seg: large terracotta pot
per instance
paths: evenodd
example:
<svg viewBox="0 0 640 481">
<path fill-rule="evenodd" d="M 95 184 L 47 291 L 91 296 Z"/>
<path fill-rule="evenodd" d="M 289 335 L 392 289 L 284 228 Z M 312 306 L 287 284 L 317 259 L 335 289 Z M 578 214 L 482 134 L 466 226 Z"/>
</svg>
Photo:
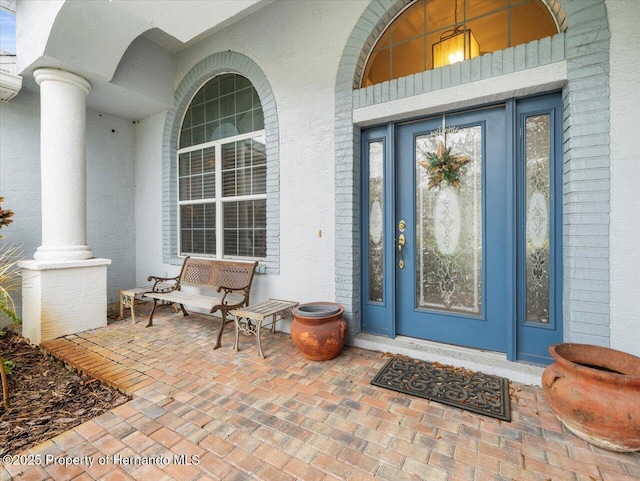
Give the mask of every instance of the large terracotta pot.
<svg viewBox="0 0 640 481">
<path fill-rule="evenodd" d="M 549 404 L 561 422 L 572 432 L 589 443 L 605 449 L 624 452 L 640 450 L 640 358 L 613 349 L 583 344 L 564 343 L 551 346 L 549 351 L 556 362 L 546 368 L 542 377 L 542 385 Z"/>
<path fill-rule="evenodd" d="M 291 327 L 291 336 L 295 345 L 307 359 L 318 361 L 333 359 L 339 354 L 345 343 L 347 323 L 342 317 L 344 309 L 342 305 L 328 302 L 316 302 L 298 305 L 292 309 L 293 319 Z"/>
</svg>

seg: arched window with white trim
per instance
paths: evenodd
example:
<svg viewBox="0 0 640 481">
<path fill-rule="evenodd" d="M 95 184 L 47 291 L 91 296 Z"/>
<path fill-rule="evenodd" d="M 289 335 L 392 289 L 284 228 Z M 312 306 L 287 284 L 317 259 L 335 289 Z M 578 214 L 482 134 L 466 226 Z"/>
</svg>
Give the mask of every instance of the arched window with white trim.
<svg viewBox="0 0 640 481">
<path fill-rule="evenodd" d="M 235 73 L 225 73 L 212 78 L 197 91 L 185 113 L 181 126 L 177 158 L 179 221 L 179 254 L 186 255 L 262 260 L 266 259 L 266 186 L 267 164 L 263 111 L 258 94 L 249 80 Z"/>
</svg>

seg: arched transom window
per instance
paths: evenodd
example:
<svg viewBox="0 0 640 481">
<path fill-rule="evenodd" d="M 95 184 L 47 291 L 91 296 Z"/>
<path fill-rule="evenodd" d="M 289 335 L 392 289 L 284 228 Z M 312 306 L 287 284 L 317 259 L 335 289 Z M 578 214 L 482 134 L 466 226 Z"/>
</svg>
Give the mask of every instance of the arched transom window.
<svg viewBox="0 0 640 481">
<path fill-rule="evenodd" d="M 360 84 L 364 87 L 450 64 L 491 52 L 522 44 L 559 33 L 556 21 L 546 5 L 540 0 L 418 0 L 406 8 L 385 30 L 371 51 Z"/>
<path fill-rule="evenodd" d="M 179 250 L 181 255 L 213 256 L 219 258 L 239 258 L 262 259 L 266 258 L 266 176 L 267 166 L 263 111 L 256 90 L 245 77 L 235 74 L 223 74 L 211 79 L 197 92 L 186 111 L 181 128 L 178 155 Z"/>
</svg>

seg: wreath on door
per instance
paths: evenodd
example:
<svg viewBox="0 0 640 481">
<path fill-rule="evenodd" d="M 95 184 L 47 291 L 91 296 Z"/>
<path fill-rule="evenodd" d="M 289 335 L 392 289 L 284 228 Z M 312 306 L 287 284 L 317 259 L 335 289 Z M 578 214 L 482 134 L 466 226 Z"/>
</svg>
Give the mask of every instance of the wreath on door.
<svg viewBox="0 0 640 481">
<path fill-rule="evenodd" d="M 471 160 L 470 156 L 462 155 L 456 155 L 451 153 L 451 147 L 447 148 L 442 141 L 440 141 L 436 152 L 430 152 L 426 154 L 426 159 L 416 162 L 422 167 L 426 169 L 429 175 L 429 182 L 428 189 L 438 186 L 443 182 L 457 188 L 460 186 L 460 182 L 461 168 Z"/>
</svg>

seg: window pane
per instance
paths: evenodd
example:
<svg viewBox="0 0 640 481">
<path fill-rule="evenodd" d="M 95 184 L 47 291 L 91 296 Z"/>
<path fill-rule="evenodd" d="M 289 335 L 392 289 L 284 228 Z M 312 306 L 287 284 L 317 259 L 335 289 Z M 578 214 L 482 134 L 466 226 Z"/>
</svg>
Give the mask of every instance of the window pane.
<svg viewBox="0 0 640 481">
<path fill-rule="evenodd" d="M 508 37 L 509 19 L 507 11 L 502 11 L 497 13 L 482 17 L 474 20 L 467 23 L 468 28 L 472 31 L 479 45 L 481 54 L 504 49 L 509 48 Z"/>
<path fill-rule="evenodd" d="M 222 195 L 225 197 L 231 197 L 236 195 L 236 170 L 230 170 L 228 171 L 222 171 L 222 191 L 223 189 Z"/>
<path fill-rule="evenodd" d="M 215 229 L 216 225 L 216 206 L 213 202 L 209 204 L 205 204 L 205 208 L 204 212 L 205 218 L 205 227 L 210 230 Z"/>
<path fill-rule="evenodd" d="M 197 205 L 192 205 L 192 228 L 204 228 L 204 210 L 205 206 L 202 204 Z"/>
<path fill-rule="evenodd" d="M 261 108 L 258 109 L 254 110 L 253 109 L 253 113 L 254 131 L 265 129 L 264 128 L 264 119 L 263 112 Z"/>
<path fill-rule="evenodd" d="M 266 256 L 266 227 L 261 227 L 266 225 L 266 200 L 230 202 L 224 203 L 224 256 L 234 256 L 262 258 Z"/>
<path fill-rule="evenodd" d="M 192 145 L 192 140 L 191 129 L 189 128 L 183 128 L 181 132 L 180 139 L 180 148 L 188 147 L 188 146 Z"/>
<path fill-rule="evenodd" d="M 181 228 L 185 229 L 192 227 L 192 211 L 193 205 L 183 205 L 180 209 L 180 218 Z"/>
<path fill-rule="evenodd" d="M 221 137 L 220 124 L 218 120 L 214 120 L 216 121 L 208 122 L 205 127 L 206 129 L 206 137 L 207 141 L 215 141 L 220 139 Z"/>
<path fill-rule="evenodd" d="M 191 200 L 190 179 L 189 177 L 184 177 L 186 178 L 180 178 L 179 181 L 179 200 Z"/>
<path fill-rule="evenodd" d="M 202 150 L 203 160 L 203 169 L 204 173 L 209 172 L 213 173 L 215 170 L 215 148 L 210 148 Z"/>
<path fill-rule="evenodd" d="M 191 154 L 191 159 L 190 163 L 191 169 L 191 175 L 200 174 L 202 171 L 202 151 L 192 151 Z"/>
<path fill-rule="evenodd" d="M 194 229 L 192 232 L 193 245 L 192 250 L 193 253 L 204 253 L 204 229 Z"/>
<path fill-rule="evenodd" d="M 392 74 L 393 78 L 398 78 L 420 72 L 425 70 L 426 61 L 425 50 L 425 39 L 422 37 L 417 39 L 397 45 L 395 45 L 391 48 L 392 66 Z"/>
<path fill-rule="evenodd" d="M 455 11 L 456 3 L 450 0 L 426 0 L 426 8 L 427 30 L 430 31 L 436 31 L 451 27 L 455 25 L 456 21 Z M 458 14 L 457 21 L 460 22 L 463 20 L 463 8 L 466 6 L 464 0 L 459 0 L 457 5 L 458 9 Z M 424 0 L 423 1 L 419 3 L 424 3 Z"/>
<path fill-rule="evenodd" d="M 234 74 L 226 74 L 221 76 L 220 77 L 220 95 L 222 96 L 233 93 L 235 87 Z"/>
<path fill-rule="evenodd" d="M 215 99 L 216 99 L 220 96 L 219 87 L 219 77 L 216 77 L 206 83 L 205 88 L 206 93 L 205 96 L 205 100 L 209 101 Z"/>
<path fill-rule="evenodd" d="M 229 143 L 231 144 L 226 144 L 222 146 L 222 168 L 223 170 L 227 169 L 231 169 L 235 168 L 235 149 L 236 143 Z"/>
<path fill-rule="evenodd" d="M 486 15 L 486 14 L 506 9 L 508 5 L 508 0 L 476 0 L 474 1 L 468 1 L 466 7 L 466 11 L 465 15 L 467 20 Z"/>
<path fill-rule="evenodd" d="M 203 175 L 203 198 L 210 199 L 215 197 L 215 174 Z"/>
<path fill-rule="evenodd" d="M 216 223 L 215 204 L 195 204 L 191 205 L 183 205 L 180 209 L 180 224 L 181 254 L 205 254 L 214 255 L 216 252 Z"/>
<path fill-rule="evenodd" d="M 261 111 L 261 102 L 257 92 L 254 88 L 253 93 L 253 108 L 255 109 L 259 108 Z"/>
<path fill-rule="evenodd" d="M 234 75 L 235 81 L 235 86 L 236 90 L 240 90 L 248 87 L 252 87 L 252 85 L 250 81 L 244 77 L 239 75 Z"/>
<path fill-rule="evenodd" d="M 237 112 L 244 112 L 252 109 L 252 89 L 245 89 L 240 91 L 236 92 L 236 102 Z"/>
<path fill-rule="evenodd" d="M 239 134 L 249 133 L 254 130 L 253 127 L 253 118 L 252 111 L 248 111 L 238 115 L 236 118 L 236 124 Z"/>
<path fill-rule="evenodd" d="M 267 171 L 266 166 L 259 166 L 253 169 L 252 182 L 252 193 L 266 193 L 266 173 Z"/>
<path fill-rule="evenodd" d="M 525 43 L 548 36 L 555 35 L 557 31 L 555 24 L 547 7 L 537 2 L 529 2 L 513 8 L 511 11 L 511 31 L 510 45 L 513 46 Z"/>
<path fill-rule="evenodd" d="M 391 76 L 390 63 L 390 52 L 388 48 L 383 50 L 374 52 L 370 57 L 365 70 L 364 79 L 361 86 L 364 87 L 383 82 L 392 78 Z"/>
<path fill-rule="evenodd" d="M 192 234 L 191 236 L 192 231 L 189 229 L 182 229 L 181 232 L 181 249 L 182 253 L 193 253 L 192 244 Z"/>
<path fill-rule="evenodd" d="M 211 122 L 217 120 L 220 116 L 219 106 L 219 102 L 217 98 L 215 100 L 211 100 L 205 104 L 205 112 L 206 122 Z"/>
<path fill-rule="evenodd" d="M 179 176 L 181 177 L 186 176 L 190 174 L 190 154 L 188 153 L 183 153 L 185 154 L 180 154 L 179 159 Z"/>
<path fill-rule="evenodd" d="M 194 145 L 198 144 L 203 143 L 206 141 L 205 136 L 205 127 L 204 125 L 200 125 L 200 126 L 192 128 L 192 141 Z"/>
<path fill-rule="evenodd" d="M 425 6 L 423 2 L 418 2 L 407 9 L 396 22 L 393 22 L 389 30 L 391 36 L 391 40 L 393 44 L 424 34 L 425 24 L 424 20 Z"/>
<path fill-rule="evenodd" d="M 192 125 L 195 126 L 199 125 L 203 123 L 204 123 L 205 113 L 205 109 L 204 104 L 200 104 L 193 107 L 192 114 Z"/>
</svg>

